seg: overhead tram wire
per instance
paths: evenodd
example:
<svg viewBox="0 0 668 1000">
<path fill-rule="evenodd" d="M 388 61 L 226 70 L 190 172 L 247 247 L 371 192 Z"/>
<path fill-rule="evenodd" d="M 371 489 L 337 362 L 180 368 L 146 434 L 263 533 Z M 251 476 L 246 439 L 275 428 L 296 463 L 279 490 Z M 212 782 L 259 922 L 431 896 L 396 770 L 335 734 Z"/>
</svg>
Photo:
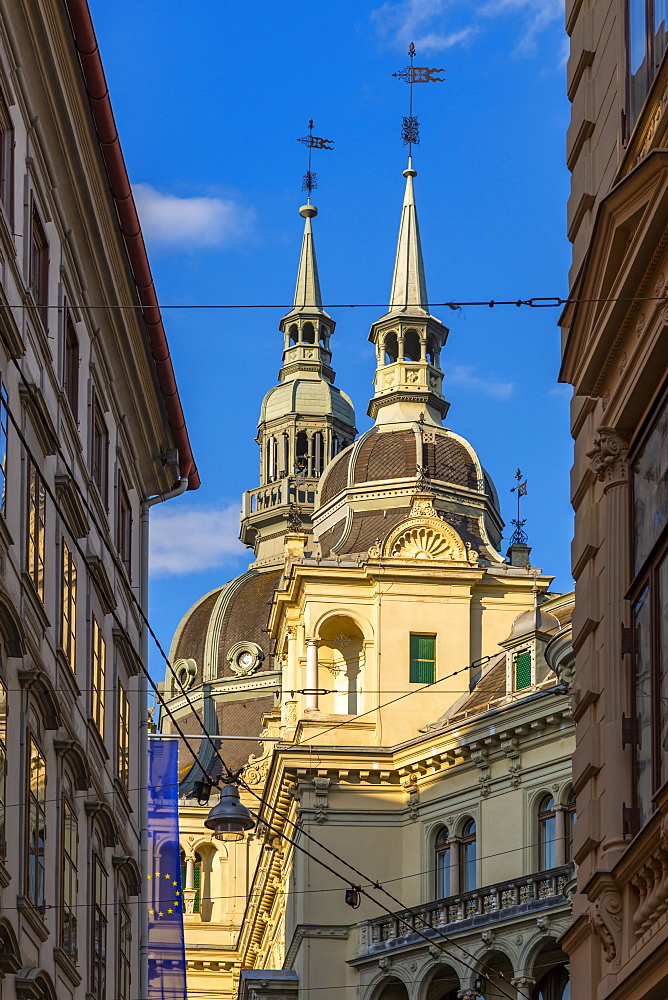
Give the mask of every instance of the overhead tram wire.
<svg viewBox="0 0 668 1000">
<path fill-rule="evenodd" d="M 134 652 L 137 662 L 150 684 L 157 699 L 174 725 L 191 756 L 202 772 L 206 780 L 211 781 L 210 777 L 151 676 L 136 650 L 124 624 L 114 609 L 109 613 Z M 228 780 L 234 780 L 233 773 L 223 758 L 211 735 L 206 732 L 204 725 L 145 614 L 131 588 L 127 584 L 126 589 L 132 596 L 142 619 L 173 676 L 194 713 L 223 768 Z M 287 822 L 320 848 L 382 891 L 403 909 L 406 909 L 401 902 L 378 883 L 336 854 L 294 823 L 286 818 Z M 77 488 L 100 536 L 115 565 L 119 564 L 120 560 L 107 541 L 88 502 L 87 498 L 74 475 L 67 458 L 63 453 L 58 441 L 56 441 L 57 450 Z M 68 529 L 74 547 L 81 558 L 85 561 L 85 554 L 79 542 L 75 537 L 66 515 L 49 484 L 43 479 L 45 491 Z M 9 405 L 6 404 L 7 414 L 28 456 L 36 468 L 40 467 Z M 338 873 L 323 861 L 313 855 L 291 838 L 286 837 L 285 833 L 278 834 L 288 840 L 298 849 L 339 878 L 347 885 L 351 885 L 350 879 Z M 32 398 L 33 388 L 27 381 L 16 359 L 8 352 L 21 378 Z M 392 917 L 398 916 L 364 890 L 360 888 L 361 892 Z M 443 936 L 445 940 L 451 941 L 452 945 L 476 961 L 475 957 L 468 952 L 461 944 Z M 240 783 L 263 805 L 263 799 L 244 782 Z M 446 955 L 450 953 L 420 932 L 416 932 L 431 944 L 436 944 Z M 507 982 L 502 974 L 490 969 L 492 975 L 501 977 L 502 981 Z M 0 330 L 0 335 L 7 346 L 5 332 Z M 270 828 L 266 820 L 262 819 L 261 823 Z M 510 994 L 506 994 L 511 1000 L 515 1000 Z M 466 965 L 474 971 L 479 971 L 470 966 Z"/>
<path fill-rule="evenodd" d="M 632 296 L 573 297 L 551 296 L 535 296 L 523 298 L 464 300 L 444 300 L 427 303 L 427 308 L 448 308 L 455 311 L 465 307 L 484 307 L 493 308 L 502 306 L 538 308 L 556 308 L 568 305 L 591 304 L 600 304 L 614 302 L 668 302 L 668 295 L 646 296 Z M 160 305 L 160 311 L 213 310 L 250 310 L 261 309 L 284 310 L 293 308 L 293 303 L 213 303 L 173 303 Z M 70 307 L 84 312 L 98 310 L 141 311 L 142 307 L 137 304 L 107 303 L 70 305 Z M 323 304 L 325 309 L 387 309 L 387 302 L 335 302 Z M 0 310 L 22 309 L 35 311 L 36 307 L 26 303 L 0 303 Z M 65 307 L 61 304 L 42 307 L 48 310 L 61 310 Z M 423 303 L 408 303 L 407 308 L 418 305 L 423 307 Z"/>
</svg>

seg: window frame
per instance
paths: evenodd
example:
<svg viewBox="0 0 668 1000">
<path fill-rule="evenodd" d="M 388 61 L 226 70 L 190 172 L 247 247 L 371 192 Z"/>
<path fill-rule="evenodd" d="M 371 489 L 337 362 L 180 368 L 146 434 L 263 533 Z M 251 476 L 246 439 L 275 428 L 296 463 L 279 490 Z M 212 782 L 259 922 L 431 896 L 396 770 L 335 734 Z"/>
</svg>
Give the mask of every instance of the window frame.
<svg viewBox="0 0 668 1000">
<path fill-rule="evenodd" d="M 451 852 L 452 842 L 447 826 L 442 826 L 437 833 L 434 842 L 435 882 L 436 899 L 446 899 L 451 895 L 451 868 L 452 856 Z M 448 892 L 442 891 L 447 887 Z"/>
<path fill-rule="evenodd" d="M 33 195 L 31 199 L 30 214 L 28 284 L 37 313 L 46 332 L 48 329 L 48 299 L 50 259 L 49 252 L 49 244 L 42 218 Z"/>
<path fill-rule="evenodd" d="M 72 673 L 76 676 L 76 657 L 77 623 L 76 619 L 77 609 L 77 587 L 78 583 L 76 562 L 73 553 L 70 549 L 64 536 L 62 540 L 61 571 L 61 647 Z"/>
<path fill-rule="evenodd" d="M 6 829 L 6 788 L 7 766 L 7 731 L 8 709 L 8 690 L 2 678 L 0 678 L 0 860 L 5 861 L 7 854 Z"/>
<path fill-rule="evenodd" d="M 117 507 L 116 530 L 116 548 L 130 580 L 132 579 L 132 530 L 133 524 L 132 507 L 129 495 L 122 472 L 119 469 L 117 479 Z"/>
<path fill-rule="evenodd" d="M 655 0 L 639 0 L 643 7 L 644 41 L 644 61 L 640 64 L 639 72 L 645 64 L 644 77 L 642 84 L 642 97 L 637 108 L 633 106 L 631 62 L 632 54 L 632 26 L 631 5 L 635 0 L 626 0 L 624 7 L 625 61 L 625 75 L 626 133 L 622 138 L 627 142 L 641 116 L 645 102 L 668 50 L 668 44 L 664 50 L 657 65 L 655 15 Z"/>
<path fill-rule="evenodd" d="M 59 936 L 59 945 L 72 961 L 76 962 L 78 954 L 77 932 L 78 928 L 77 909 L 78 883 L 78 819 L 74 805 L 67 794 L 63 794 L 62 802 L 61 849 L 61 896 Z M 67 817 L 69 813 L 73 829 L 73 842 L 68 838 L 67 827 Z M 69 915 L 69 926 L 66 919 Z"/>
<path fill-rule="evenodd" d="M 122 890 L 119 894 L 118 923 L 118 944 L 117 953 L 118 957 L 117 972 L 117 1000 L 130 1000 L 132 979 L 132 919 L 125 894 Z"/>
<path fill-rule="evenodd" d="M 557 802 L 553 795 L 546 793 L 540 797 L 536 813 L 538 828 L 538 871 L 548 871 L 556 867 L 557 844 L 556 827 Z M 550 820 L 552 824 L 552 839 L 547 838 Z M 548 860 L 554 863 L 548 864 Z"/>
<path fill-rule="evenodd" d="M 101 499 L 106 509 L 108 502 L 109 431 L 97 393 L 93 389 L 91 404 L 91 440 L 90 463 L 91 477 L 97 488 Z"/>
<path fill-rule="evenodd" d="M 0 514 L 5 515 L 6 509 L 7 472 L 8 456 L 9 426 L 9 405 L 8 390 L 4 380 L 0 375 Z"/>
<path fill-rule="evenodd" d="M 63 335 L 63 372 L 62 383 L 63 391 L 68 402 L 74 420 L 78 423 L 79 389 L 80 345 L 73 316 L 70 309 L 66 305 L 65 312 Z"/>
<path fill-rule="evenodd" d="M 129 791 L 130 751 L 130 703 L 125 688 L 119 679 L 118 684 L 117 736 L 117 776 L 123 790 L 127 795 Z"/>
<path fill-rule="evenodd" d="M 473 817 L 469 817 L 464 822 L 459 840 L 460 844 L 459 874 L 460 882 L 460 892 L 464 893 L 476 891 L 478 887 L 477 854 L 477 823 Z M 469 887 L 467 875 L 469 871 L 473 871 L 473 880 L 475 884 Z M 473 845 L 473 858 L 468 857 L 468 849 Z"/>
<path fill-rule="evenodd" d="M 13 228 L 14 214 L 14 171 L 15 131 L 7 103 L 4 94 L 0 93 L 0 200 L 11 228 Z"/>
<path fill-rule="evenodd" d="M 107 927 L 108 923 L 106 910 L 108 902 L 108 874 L 103 861 L 98 851 L 94 851 L 92 857 L 92 874 L 91 911 L 92 917 L 90 925 L 91 939 L 91 947 L 90 958 L 91 963 L 90 978 L 90 991 L 92 996 L 99 1000 L 105 1000 L 106 993 Z"/>
<path fill-rule="evenodd" d="M 29 730 L 27 742 L 29 754 L 25 773 L 26 790 L 25 895 L 39 912 L 43 913 L 45 909 L 45 847 L 47 835 L 46 820 L 46 800 L 47 766 L 46 757 L 33 732 Z M 34 796 L 32 784 L 32 761 L 36 755 L 41 759 L 43 780 L 37 784 L 38 793 Z M 42 831 L 40 844 L 39 830 Z"/>
<path fill-rule="evenodd" d="M 105 687 L 107 666 L 106 659 L 107 654 L 106 643 L 102 627 L 94 613 L 91 622 L 91 714 L 96 727 L 103 739 L 104 737 L 106 691 Z"/>
<path fill-rule="evenodd" d="M 513 651 L 511 660 L 512 670 L 512 691 L 517 692 L 526 690 L 534 685 L 534 658 L 532 646 L 527 647 Z M 529 657 L 529 679 L 527 683 L 520 685 L 518 684 L 518 660 L 522 657 Z M 524 665 L 523 667 L 519 669 L 525 669 Z"/>
<path fill-rule="evenodd" d="M 662 694 L 661 661 L 661 571 L 665 573 L 663 602 L 668 604 L 668 520 L 653 537 L 648 549 L 644 544 L 639 559 L 636 532 L 638 523 L 636 518 L 635 473 L 636 464 L 644 456 L 646 447 L 662 421 L 668 421 L 668 382 L 657 397 L 631 447 L 628 454 L 629 488 L 630 573 L 632 581 L 626 596 L 631 606 L 631 655 L 628 670 L 633 756 L 633 805 L 629 831 L 635 834 L 653 815 L 658 792 L 668 784 L 668 753 L 663 754 L 661 748 L 661 726 L 668 727 L 668 709 L 661 714 L 668 684 L 668 668 L 664 673 Z M 642 701 L 638 696 L 638 676 L 644 666 L 647 670 L 649 689 Z M 643 798 L 640 766 L 648 767 L 649 788 Z M 649 747 L 643 747 L 643 731 L 649 730 Z M 647 621 L 643 624 L 641 616 L 645 594 Z M 643 700 L 648 710 L 643 714 Z"/>
<path fill-rule="evenodd" d="M 41 602 L 44 603 L 45 570 L 46 496 L 46 489 L 42 475 L 30 456 L 27 457 L 27 472 L 28 476 L 27 495 L 28 516 L 26 520 L 27 545 L 26 558 L 26 570 L 29 577 Z"/>
<path fill-rule="evenodd" d="M 436 651 L 437 633 L 416 633 L 410 632 L 409 637 L 409 683 L 428 684 L 436 683 Z M 418 640 L 431 640 L 432 646 L 432 657 L 418 656 L 413 655 L 414 650 L 419 651 Z M 425 679 L 428 673 L 430 679 Z M 430 664 L 431 672 L 427 669 Z"/>
</svg>

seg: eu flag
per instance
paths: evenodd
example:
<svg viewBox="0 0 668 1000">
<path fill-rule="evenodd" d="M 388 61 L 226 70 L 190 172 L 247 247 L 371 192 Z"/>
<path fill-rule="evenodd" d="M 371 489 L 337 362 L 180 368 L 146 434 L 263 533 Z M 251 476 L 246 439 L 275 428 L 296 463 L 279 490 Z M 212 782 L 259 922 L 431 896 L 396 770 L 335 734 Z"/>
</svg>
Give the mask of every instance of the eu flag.
<svg viewBox="0 0 668 1000">
<path fill-rule="evenodd" d="M 149 908 L 148 1000 L 186 1000 L 185 956 L 182 911 L 183 899 L 180 875 L 180 850 L 178 830 L 178 741 L 151 739 L 149 743 L 148 796 L 148 854 L 150 869 L 147 873 Z"/>
</svg>

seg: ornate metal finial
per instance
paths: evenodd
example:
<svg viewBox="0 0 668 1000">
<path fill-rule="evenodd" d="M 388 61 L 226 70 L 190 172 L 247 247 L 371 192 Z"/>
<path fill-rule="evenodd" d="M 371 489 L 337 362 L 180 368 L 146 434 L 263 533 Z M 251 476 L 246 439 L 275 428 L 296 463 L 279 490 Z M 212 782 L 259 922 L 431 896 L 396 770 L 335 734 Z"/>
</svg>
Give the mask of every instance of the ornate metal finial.
<svg viewBox="0 0 668 1000">
<path fill-rule="evenodd" d="M 333 149 L 334 141 L 313 135 L 314 122 L 311 117 L 308 124 L 309 134 L 296 140 L 308 146 L 308 167 L 307 171 L 303 176 L 302 190 L 307 191 L 308 195 L 307 200 L 310 202 L 311 191 L 317 187 L 317 174 L 311 170 L 312 149 Z"/>
<path fill-rule="evenodd" d="M 528 492 L 527 485 L 527 480 L 522 481 L 522 474 L 520 469 L 518 468 L 515 475 L 517 482 L 517 486 L 511 489 L 511 493 L 517 493 L 517 518 L 510 522 L 516 527 L 510 540 L 510 545 L 527 545 L 528 541 L 528 535 L 523 529 L 527 519 L 520 519 L 520 503 L 521 497 L 526 496 Z"/>
<path fill-rule="evenodd" d="M 417 467 L 417 474 L 416 487 L 419 492 L 433 492 L 431 481 L 428 468 L 419 464 Z"/>
<path fill-rule="evenodd" d="M 413 59 L 415 55 L 415 46 L 411 41 L 408 51 L 410 62 L 409 66 L 391 75 L 396 78 L 401 79 L 409 85 L 409 115 L 402 118 L 402 137 L 404 144 L 409 146 L 409 155 L 412 155 L 412 144 L 420 144 L 418 117 L 413 115 L 413 83 L 443 82 L 444 78 L 434 75 L 445 71 L 441 68 L 417 67 L 413 65 Z"/>
<path fill-rule="evenodd" d="M 290 512 L 288 522 L 289 527 L 291 532 L 295 532 L 299 533 L 303 531 L 303 523 L 299 506 L 293 502 L 290 506 Z"/>
</svg>

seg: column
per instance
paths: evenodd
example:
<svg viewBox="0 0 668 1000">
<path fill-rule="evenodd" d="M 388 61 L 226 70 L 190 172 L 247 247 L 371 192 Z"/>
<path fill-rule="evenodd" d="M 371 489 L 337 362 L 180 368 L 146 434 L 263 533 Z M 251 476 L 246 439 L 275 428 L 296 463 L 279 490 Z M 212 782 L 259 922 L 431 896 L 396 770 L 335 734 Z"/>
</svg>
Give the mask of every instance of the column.
<svg viewBox="0 0 668 1000">
<path fill-rule="evenodd" d="M 296 726 L 297 716 L 297 703 L 296 690 L 298 686 L 297 635 L 297 626 L 288 626 L 287 631 L 287 662 L 282 681 L 283 701 L 283 714 L 282 723 L 288 730 Z"/>
<path fill-rule="evenodd" d="M 511 979 L 511 985 L 515 987 L 517 991 L 517 1000 L 527 1000 L 527 998 L 532 996 L 532 990 L 536 983 L 536 979 L 530 976 L 518 975 Z"/>
<path fill-rule="evenodd" d="M 318 641 L 313 638 L 306 641 L 306 685 L 307 693 L 305 697 L 305 706 L 306 710 L 318 710 L 318 696 L 316 692 L 318 685 Z"/>
<path fill-rule="evenodd" d="M 186 857 L 186 883 L 184 889 L 184 908 L 186 914 L 194 914 L 194 905 L 196 894 L 196 890 L 194 885 L 195 859 L 192 855 Z"/>
<path fill-rule="evenodd" d="M 628 717 L 631 713 L 628 701 L 629 675 L 633 667 L 630 656 L 621 657 L 621 625 L 630 626 L 630 609 L 623 597 L 630 583 L 628 508 L 629 503 L 627 449 L 623 437 L 611 428 L 599 427 L 594 449 L 589 454 L 592 469 L 603 486 L 604 566 L 601 581 L 603 656 L 602 667 L 606 676 L 601 699 L 605 699 L 605 721 L 601 728 L 600 753 L 604 762 L 601 803 L 601 830 L 605 832 L 601 850 L 606 853 L 605 867 L 612 867 L 628 844 L 624 839 L 622 805 L 632 803 L 632 747 L 622 748 L 621 729 L 622 712 Z"/>
<path fill-rule="evenodd" d="M 312 479 L 314 475 L 314 435 L 311 433 L 307 433 L 308 450 L 307 476 Z"/>
<path fill-rule="evenodd" d="M 460 842 L 457 838 L 450 841 L 450 896 L 458 895 L 460 891 Z"/>
<path fill-rule="evenodd" d="M 565 815 L 565 807 L 560 804 L 555 804 L 555 863 L 556 867 L 560 867 L 566 864 Z"/>
</svg>

